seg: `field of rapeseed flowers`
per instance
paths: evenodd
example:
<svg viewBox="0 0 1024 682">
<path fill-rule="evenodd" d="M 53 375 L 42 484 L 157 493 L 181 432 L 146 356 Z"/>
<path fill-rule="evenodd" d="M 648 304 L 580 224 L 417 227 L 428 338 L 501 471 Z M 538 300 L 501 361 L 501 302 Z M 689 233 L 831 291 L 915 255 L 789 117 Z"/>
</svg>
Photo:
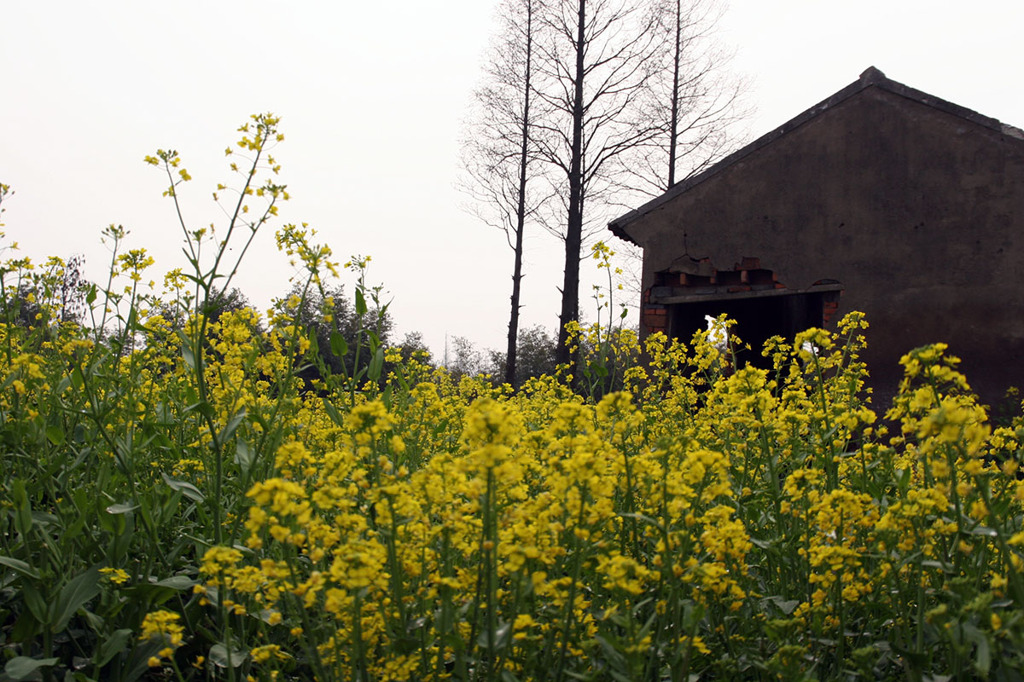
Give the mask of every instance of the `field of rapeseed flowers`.
<svg viewBox="0 0 1024 682">
<path fill-rule="evenodd" d="M 904 357 L 905 380 L 892 406 L 872 406 L 864 389 L 862 317 L 851 313 L 833 333 L 816 328 L 763 349 L 772 369 L 735 368 L 703 331 L 685 344 L 654 335 L 641 344 L 626 331 L 576 330 L 583 356 L 575 382 L 566 368 L 513 391 L 480 378 L 453 382 L 447 373 L 383 348 L 369 328 L 355 342 L 372 360 L 353 376 L 303 372 L 325 352 L 286 312 L 302 309 L 300 299 L 264 317 L 246 309 L 221 313 L 208 304 L 230 281 L 229 243 L 248 243 L 287 196 L 268 151 L 278 137 L 276 118 L 259 115 L 246 128 L 234 154 L 242 186 L 229 197 L 231 222 L 218 234 L 182 229 L 194 271 L 169 273 L 162 294 L 149 281 L 144 250 L 121 251 L 123 230 L 107 231 L 114 252 L 109 283 L 89 290 L 90 325 L 60 320 L 65 263 L 9 258 L 0 266 L 4 305 L 0 322 L 0 454 L 4 475 L 0 506 L 0 679 L 93 680 L 373 680 L 1020 679 L 1024 663 L 1024 487 L 1018 475 L 1024 420 L 994 428 L 943 345 L 912 350 Z M 315 291 L 334 269 L 330 251 L 301 226 L 278 230 L 280 248 L 306 268 L 301 292 Z M 173 151 L 146 159 L 167 173 L 170 198 L 189 177 Z M 360 279 L 355 305 L 362 316 L 374 300 Z M 348 353 L 345 340 L 332 337 L 332 353 Z"/>
</svg>

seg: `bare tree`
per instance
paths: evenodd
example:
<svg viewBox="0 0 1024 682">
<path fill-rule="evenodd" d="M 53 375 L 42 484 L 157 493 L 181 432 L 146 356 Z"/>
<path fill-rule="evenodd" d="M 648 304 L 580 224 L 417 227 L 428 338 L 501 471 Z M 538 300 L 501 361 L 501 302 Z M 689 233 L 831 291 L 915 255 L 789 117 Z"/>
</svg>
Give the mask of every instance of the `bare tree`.
<svg viewBox="0 0 1024 682">
<path fill-rule="evenodd" d="M 490 59 L 485 66 L 486 84 L 475 92 L 477 109 L 463 148 L 463 165 L 470 179 L 463 186 L 475 200 L 476 213 L 486 222 L 503 230 L 514 254 L 513 283 L 504 376 L 507 383 L 515 386 L 523 256 L 523 242 L 527 221 L 543 198 L 529 195 L 530 165 L 536 155 L 532 135 L 533 120 L 536 115 L 532 81 L 537 8 L 542 0 L 506 0 L 499 9 L 499 28 Z"/>
<path fill-rule="evenodd" d="M 723 12 L 723 5 L 717 0 L 651 0 L 648 9 L 660 49 L 657 56 L 659 66 L 645 93 L 648 100 L 644 111 L 663 128 L 650 144 L 636 146 L 630 152 L 624 177 L 630 198 L 635 199 L 637 193 L 658 196 L 677 182 L 700 172 L 717 160 L 735 141 L 732 137 L 738 121 L 748 115 L 741 99 L 747 84 L 728 69 L 732 55 L 721 48 L 714 35 Z"/>
<path fill-rule="evenodd" d="M 611 210 L 618 210 L 641 195 L 659 194 L 675 182 L 678 174 L 695 172 L 718 157 L 727 141 L 725 130 L 734 117 L 741 86 L 728 79 L 710 35 L 719 16 L 717 0 L 503 0 L 499 39 L 485 68 L 488 84 L 476 92 L 478 111 L 463 151 L 478 209 L 486 207 L 484 219 L 505 229 L 515 256 L 506 377 L 514 377 L 524 227 L 532 217 L 564 242 L 565 257 L 557 355 L 559 362 L 570 362 L 566 325 L 579 319 L 579 284 L 582 249 L 587 238 L 602 230 Z"/>
<path fill-rule="evenodd" d="M 648 13 L 648 23 L 656 34 L 656 67 L 643 92 L 643 115 L 659 125 L 659 132 L 644 143 L 632 146 L 623 156 L 616 181 L 617 191 L 612 202 L 618 210 L 627 210 L 652 197 L 659 196 L 675 184 L 704 170 L 744 140 L 738 124 L 750 113 L 743 100 L 747 82 L 729 69 L 733 53 L 723 48 L 715 35 L 726 6 L 718 0 L 646 0 L 644 11 Z M 639 300 L 641 289 L 642 253 L 636 246 L 621 242 L 616 248 L 623 287 Z"/>
<path fill-rule="evenodd" d="M 622 173 L 621 162 L 629 150 L 650 144 L 660 131 L 658 123 L 645 113 L 646 91 L 659 65 L 655 16 L 635 0 L 550 0 L 542 16 L 546 30 L 539 45 L 537 94 L 551 112 L 537 126 L 540 153 L 556 172 L 551 178 L 563 209 L 564 221 L 549 222 L 547 226 L 565 242 L 565 260 L 557 355 L 559 363 L 572 361 L 565 326 L 579 318 L 579 284 L 581 251 L 587 231 L 601 228 L 602 210 L 589 210 L 588 206 L 606 207 Z"/>
</svg>

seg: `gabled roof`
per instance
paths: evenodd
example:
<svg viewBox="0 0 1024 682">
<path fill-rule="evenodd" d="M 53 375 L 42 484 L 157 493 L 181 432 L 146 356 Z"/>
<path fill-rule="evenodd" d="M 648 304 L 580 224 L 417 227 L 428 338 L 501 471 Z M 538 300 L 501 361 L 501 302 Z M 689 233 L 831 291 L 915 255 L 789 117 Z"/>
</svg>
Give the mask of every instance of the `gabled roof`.
<svg viewBox="0 0 1024 682">
<path fill-rule="evenodd" d="M 609 229 L 619 238 L 636 243 L 624 229 L 631 223 L 697 185 L 717 175 L 726 169 L 864 90 L 870 87 L 875 87 L 933 108 L 1003 134 L 1024 140 L 1024 131 L 1002 123 L 998 120 L 907 86 L 887 78 L 883 72 L 873 66 L 865 70 L 856 81 L 782 125 L 728 156 L 705 170 L 678 183 L 661 195 L 609 223 Z"/>
</svg>

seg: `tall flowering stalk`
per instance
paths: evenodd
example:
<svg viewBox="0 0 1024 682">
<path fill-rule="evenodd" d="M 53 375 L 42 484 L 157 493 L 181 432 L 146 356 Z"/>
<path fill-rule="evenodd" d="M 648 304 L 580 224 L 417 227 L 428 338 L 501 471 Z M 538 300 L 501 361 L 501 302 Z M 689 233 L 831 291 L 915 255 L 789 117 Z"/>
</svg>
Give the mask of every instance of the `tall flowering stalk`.
<svg viewBox="0 0 1024 682">
<path fill-rule="evenodd" d="M 161 296 L 149 279 L 150 258 L 113 227 L 109 282 L 83 291 L 98 325 L 91 328 L 59 315 L 57 299 L 71 266 L 11 257 L 0 263 L 4 301 L 0 323 L 0 459 L 8 476 L 0 485 L 0 632 L 5 642 L 4 674 L 11 679 L 351 680 L 790 679 L 1012 679 L 1024 672 L 1024 483 L 1024 416 L 994 425 L 944 345 L 912 349 L 903 360 L 906 378 L 883 422 L 865 389 L 863 317 L 852 313 L 833 331 L 818 329 L 768 341 L 763 367 L 738 366 L 703 329 L 691 339 L 637 338 L 623 330 L 580 333 L 591 382 L 580 384 L 567 373 L 533 379 L 514 392 L 480 377 L 461 379 L 385 347 L 372 326 L 383 293 L 365 283 L 365 259 L 354 259 L 365 369 L 305 382 L 296 373 L 317 353 L 316 342 L 295 315 L 335 272 L 331 249 L 300 224 L 280 227 L 277 242 L 301 271 L 295 296 L 265 318 L 252 310 L 215 311 L 214 304 L 238 267 L 223 243 L 248 244 L 284 193 L 256 181 L 253 167 L 266 172 L 277 119 L 257 117 L 243 132 L 242 150 L 250 159 L 225 239 L 185 231 L 192 270 L 168 273 Z M 152 157 L 166 171 L 174 204 L 187 177 L 173 151 Z"/>
<path fill-rule="evenodd" d="M 225 149 L 226 156 L 242 160 L 230 162 L 230 169 L 242 177 L 241 187 L 235 191 L 220 183 L 212 198 L 220 203 L 222 193 L 238 195 L 224 200 L 227 208 L 228 222 L 221 235 L 213 227 L 194 229 L 187 224 L 179 196 L 181 186 L 192 179 L 176 150 L 158 150 L 155 155 L 145 157 L 145 162 L 163 170 L 169 182 L 163 194 L 172 199 L 185 244 L 184 251 L 192 271 L 187 277 L 195 286 L 185 328 L 180 331 L 183 357 L 194 378 L 197 401 L 189 407 L 205 425 L 210 441 L 212 472 L 212 493 L 209 498 L 215 544 L 223 541 L 223 504 L 227 447 L 245 416 L 244 410 L 233 415 L 225 422 L 220 422 L 213 405 L 204 348 L 211 316 L 219 294 L 226 293 L 246 253 L 263 225 L 278 213 L 278 203 L 289 198 L 285 186 L 272 181 L 281 168 L 269 151 L 285 138 L 278 130 L 280 119 L 272 114 L 257 114 L 238 129 L 242 135 L 235 146 Z M 213 254 L 203 254 L 206 247 L 212 248 Z M 269 173 L 268 179 L 263 180 L 260 173 Z M 237 239 L 241 239 L 241 248 L 236 250 Z"/>
</svg>

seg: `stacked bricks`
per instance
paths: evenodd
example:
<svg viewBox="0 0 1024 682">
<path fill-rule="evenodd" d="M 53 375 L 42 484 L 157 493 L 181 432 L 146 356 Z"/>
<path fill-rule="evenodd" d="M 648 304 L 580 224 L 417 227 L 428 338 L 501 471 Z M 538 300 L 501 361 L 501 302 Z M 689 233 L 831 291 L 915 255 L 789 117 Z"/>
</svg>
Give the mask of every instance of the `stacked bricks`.
<svg viewBox="0 0 1024 682">
<path fill-rule="evenodd" d="M 825 300 L 823 308 L 823 317 L 824 325 L 828 326 L 838 310 L 839 306 L 838 296 L 837 299 L 833 301 Z"/>
<path fill-rule="evenodd" d="M 641 321 L 648 333 L 653 333 L 660 332 L 668 334 L 668 311 L 665 305 L 653 304 L 650 303 L 650 288 L 643 294 L 643 303 L 641 311 Z"/>
</svg>

